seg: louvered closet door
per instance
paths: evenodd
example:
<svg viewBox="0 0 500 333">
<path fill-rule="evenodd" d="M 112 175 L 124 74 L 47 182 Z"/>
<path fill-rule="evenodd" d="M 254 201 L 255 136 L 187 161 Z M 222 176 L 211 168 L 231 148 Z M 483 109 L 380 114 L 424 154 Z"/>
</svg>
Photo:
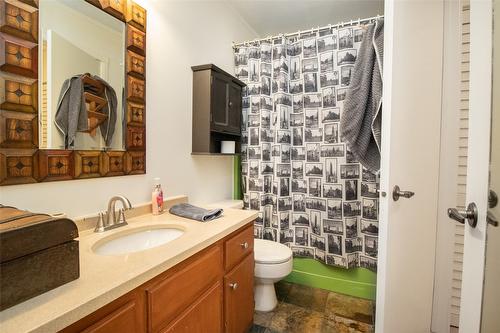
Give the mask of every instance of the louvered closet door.
<svg viewBox="0 0 500 333">
<path fill-rule="evenodd" d="M 498 96 L 500 81 L 500 43 L 498 23 L 500 18 L 498 12 L 500 1 L 474 1 L 470 2 L 470 82 L 469 105 L 470 109 L 468 135 L 466 204 L 476 203 L 477 209 L 477 226 L 465 223 L 459 331 L 466 333 L 497 333 L 500 325 L 498 311 L 500 300 L 498 284 L 498 270 L 500 266 L 499 249 L 499 228 L 487 224 L 487 213 L 498 214 L 498 210 L 493 206 L 488 213 L 488 195 L 491 180 L 492 190 L 499 192 L 498 185 L 499 172 L 498 167 L 499 162 L 498 154 L 500 150 L 498 118 L 500 114 L 500 100 Z M 495 18 L 497 22 L 493 22 L 494 5 L 495 7 Z M 494 25 L 498 31 L 493 32 Z"/>
<path fill-rule="evenodd" d="M 461 2 L 461 67 L 460 72 L 461 76 L 459 122 L 458 172 L 456 180 L 457 188 L 456 205 L 458 208 L 465 209 L 466 203 L 467 175 L 467 165 L 469 117 L 469 77 L 470 55 L 470 11 L 469 0 L 465 0 Z M 450 325 L 458 327 L 459 320 L 461 293 L 464 239 L 464 226 L 456 221 L 455 226 L 453 260 L 452 285 L 450 304 Z"/>
</svg>

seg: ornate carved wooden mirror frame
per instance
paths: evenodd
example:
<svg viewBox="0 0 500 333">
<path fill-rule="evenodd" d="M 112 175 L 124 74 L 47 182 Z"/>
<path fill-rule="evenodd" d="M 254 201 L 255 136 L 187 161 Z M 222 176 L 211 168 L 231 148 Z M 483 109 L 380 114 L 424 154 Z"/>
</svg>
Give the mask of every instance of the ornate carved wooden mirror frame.
<svg viewBox="0 0 500 333">
<path fill-rule="evenodd" d="M 85 0 L 122 21 L 126 24 L 126 67 L 125 74 L 126 107 L 126 133 L 125 151 L 38 150 L 38 34 L 38 0 L 0 0 L 0 185 L 7 185 L 137 174 L 143 174 L 146 170 L 145 84 L 146 44 L 146 10 L 131 0 Z"/>
</svg>

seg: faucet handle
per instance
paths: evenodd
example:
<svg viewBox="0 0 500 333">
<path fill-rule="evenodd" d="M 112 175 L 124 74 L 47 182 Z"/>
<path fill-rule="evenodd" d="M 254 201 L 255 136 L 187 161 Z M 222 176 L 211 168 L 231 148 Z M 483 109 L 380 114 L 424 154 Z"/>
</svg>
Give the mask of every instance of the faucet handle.
<svg viewBox="0 0 500 333">
<path fill-rule="evenodd" d="M 99 212 L 98 214 L 98 218 L 94 232 L 103 232 L 105 231 L 104 222 L 104 214 L 103 212 Z"/>
<path fill-rule="evenodd" d="M 119 209 L 118 223 L 123 224 L 121 223 L 126 224 L 127 224 L 125 214 L 125 210 L 126 209 L 123 208 Z"/>
</svg>

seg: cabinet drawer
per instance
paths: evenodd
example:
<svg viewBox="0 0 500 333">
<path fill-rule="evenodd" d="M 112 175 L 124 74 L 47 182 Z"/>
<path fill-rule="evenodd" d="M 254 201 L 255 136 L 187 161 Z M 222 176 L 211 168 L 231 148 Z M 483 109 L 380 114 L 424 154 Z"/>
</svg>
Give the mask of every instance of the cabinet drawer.
<svg viewBox="0 0 500 333">
<path fill-rule="evenodd" d="M 221 332 L 222 324 L 222 286 L 220 281 L 219 281 L 205 293 L 189 308 L 165 330 L 161 333 L 194 333 L 217 332 Z"/>
<path fill-rule="evenodd" d="M 216 246 L 197 255 L 186 265 L 180 268 L 171 275 L 167 277 L 146 289 L 147 299 L 149 312 L 148 315 L 148 323 L 151 332 L 157 332 L 164 327 L 189 306 L 195 302 L 201 294 L 222 277 L 222 251 L 220 246 Z"/>
<path fill-rule="evenodd" d="M 247 332 L 253 322 L 254 306 L 254 292 L 253 288 L 254 276 L 254 257 L 249 255 L 229 273 L 225 276 L 224 281 L 225 333 L 242 333 Z"/>
<path fill-rule="evenodd" d="M 253 240 L 254 239 L 253 232 L 253 225 L 248 227 L 239 233 L 229 239 L 225 243 L 225 267 L 226 271 L 230 269 L 240 262 L 242 258 L 248 254 L 253 252 L 254 243 Z"/>
</svg>

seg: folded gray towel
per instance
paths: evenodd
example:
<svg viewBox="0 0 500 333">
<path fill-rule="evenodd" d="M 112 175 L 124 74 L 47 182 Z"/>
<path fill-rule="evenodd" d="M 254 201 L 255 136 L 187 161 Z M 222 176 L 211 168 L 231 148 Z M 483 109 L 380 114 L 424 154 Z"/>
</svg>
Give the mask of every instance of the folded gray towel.
<svg viewBox="0 0 500 333">
<path fill-rule="evenodd" d="M 200 221 L 205 222 L 215 219 L 223 215 L 223 209 L 217 209 L 209 210 L 191 205 L 186 203 L 182 203 L 174 205 L 170 208 L 169 212 L 172 214 L 191 219 Z"/>
</svg>

